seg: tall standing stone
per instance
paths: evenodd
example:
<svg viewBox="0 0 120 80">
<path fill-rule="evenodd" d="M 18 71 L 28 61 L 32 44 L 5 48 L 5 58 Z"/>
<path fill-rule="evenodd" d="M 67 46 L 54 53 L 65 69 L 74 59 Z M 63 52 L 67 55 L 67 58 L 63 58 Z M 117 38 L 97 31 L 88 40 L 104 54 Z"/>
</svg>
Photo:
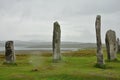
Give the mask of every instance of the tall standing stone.
<svg viewBox="0 0 120 80">
<path fill-rule="evenodd" d="M 97 54 L 96 52 L 97 60 L 97 64 L 101 66 L 104 64 L 103 55 L 102 48 L 101 35 L 101 16 L 99 15 L 97 15 L 95 25 L 96 30 L 96 34 L 97 48 Z"/>
<path fill-rule="evenodd" d="M 14 42 L 12 41 L 7 41 L 5 45 L 5 55 L 6 63 L 14 63 L 15 62 L 15 58 L 14 47 Z"/>
<path fill-rule="evenodd" d="M 116 41 L 116 35 L 115 31 L 111 30 L 109 30 L 106 32 L 106 36 L 105 40 L 106 44 L 107 54 L 108 60 L 112 60 L 116 59 L 117 46 Z"/>
<path fill-rule="evenodd" d="M 54 28 L 53 33 L 53 43 L 52 41 L 53 45 L 53 61 L 56 62 L 60 61 L 61 59 L 60 45 L 61 41 L 61 31 L 60 26 L 58 22 L 55 22 L 53 25 Z"/>
<path fill-rule="evenodd" d="M 120 52 L 120 42 L 118 37 L 117 40 L 117 52 Z"/>
</svg>

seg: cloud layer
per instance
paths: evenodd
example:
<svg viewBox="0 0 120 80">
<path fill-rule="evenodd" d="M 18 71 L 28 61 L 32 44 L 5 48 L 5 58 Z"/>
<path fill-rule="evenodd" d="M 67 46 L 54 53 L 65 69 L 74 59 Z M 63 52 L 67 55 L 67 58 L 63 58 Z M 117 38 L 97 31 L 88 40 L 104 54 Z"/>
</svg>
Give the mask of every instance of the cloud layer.
<svg viewBox="0 0 120 80">
<path fill-rule="evenodd" d="M 95 33 L 95 21 L 96 15 L 100 14 L 102 17 L 102 41 L 104 42 L 106 30 L 112 29 L 116 31 L 117 37 L 120 37 L 120 33 L 119 29 L 120 23 L 120 4 L 119 6 L 120 0 L 74 0 L 0 0 L 0 39 L 3 40 L 34 40 L 47 41 L 51 41 L 52 39 L 53 22 L 57 21 L 61 24 L 62 38 L 63 41 L 67 41 L 88 42 L 96 42 Z"/>
</svg>

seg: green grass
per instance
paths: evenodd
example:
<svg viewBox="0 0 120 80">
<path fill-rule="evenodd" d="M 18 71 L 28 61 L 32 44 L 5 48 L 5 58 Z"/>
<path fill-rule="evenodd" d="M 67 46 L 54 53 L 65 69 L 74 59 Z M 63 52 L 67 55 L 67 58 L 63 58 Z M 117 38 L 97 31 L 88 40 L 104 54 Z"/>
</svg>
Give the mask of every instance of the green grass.
<svg viewBox="0 0 120 80">
<path fill-rule="evenodd" d="M 120 58 L 120 54 L 117 54 L 118 58 L 118 61 L 113 61 L 111 62 L 107 61 L 105 62 L 107 67 L 106 69 L 102 69 L 94 67 L 94 66 L 96 63 L 96 58 L 95 53 L 96 55 L 96 50 L 94 49 L 88 49 L 86 50 L 77 51 L 71 52 L 66 52 L 62 54 L 62 61 L 61 61 L 58 63 L 54 63 L 52 62 L 52 58 L 51 53 L 35 54 L 24 54 L 25 52 L 22 54 L 18 54 L 16 58 L 16 64 L 18 65 L 13 65 L 3 64 L 4 60 L 4 55 L 0 55 L 0 80 L 120 80 L 120 61 L 119 63 Z M 106 59 L 106 51 L 104 49 L 105 57 L 105 61 Z M 38 50 L 37 53 L 40 53 Z M 35 52 L 34 50 L 33 52 Z"/>
</svg>

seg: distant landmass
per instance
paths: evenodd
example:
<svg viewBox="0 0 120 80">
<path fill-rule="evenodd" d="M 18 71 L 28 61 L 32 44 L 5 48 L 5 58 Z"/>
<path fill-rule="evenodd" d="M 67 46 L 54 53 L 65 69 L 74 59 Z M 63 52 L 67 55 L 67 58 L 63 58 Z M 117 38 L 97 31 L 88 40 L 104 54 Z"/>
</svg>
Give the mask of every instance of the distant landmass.
<svg viewBox="0 0 120 80">
<path fill-rule="evenodd" d="M 16 50 L 52 50 L 52 42 L 46 42 L 32 41 L 14 41 L 15 49 Z M 75 50 L 87 48 L 95 48 L 96 46 L 96 44 L 94 43 L 88 43 L 74 42 L 63 42 L 65 41 L 61 42 L 61 49 L 64 50 Z M 4 51 L 5 41 L 0 41 L 0 51 L 3 51 L 3 49 Z"/>
</svg>

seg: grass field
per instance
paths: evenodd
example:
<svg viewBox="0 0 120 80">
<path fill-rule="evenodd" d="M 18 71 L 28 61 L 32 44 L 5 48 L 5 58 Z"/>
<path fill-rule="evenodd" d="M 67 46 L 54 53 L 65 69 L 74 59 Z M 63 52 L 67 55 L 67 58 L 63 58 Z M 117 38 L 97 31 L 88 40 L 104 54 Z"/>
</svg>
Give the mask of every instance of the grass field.
<svg viewBox="0 0 120 80">
<path fill-rule="evenodd" d="M 102 69 L 94 67 L 94 66 L 96 62 L 96 50 L 94 49 L 85 49 L 87 50 L 74 51 L 62 53 L 62 61 L 58 63 L 53 63 L 52 60 L 52 53 L 47 52 L 33 51 L 17 51 L 17 53 L 23 53 L 21 54 L 17 54 L 16 59 L 16 64 L 3 64 L 4 60 L 4 55 L 1 54 L 0 57 L 0 80 L 120 80 L 120 61 L 119 63 L 120 58 L 120 54 L 118 54 L 117 53 L 118 61 L 114 61 L 108 62 L 109 61 L 104 62 L 106 63 L 106 69 Z M 106 59 L 106 52 L 104 49 L 104 57 L 106 61 Z M 38 53 L 36 54 L 25 54 L 27 53 Z"/>
</svg>

